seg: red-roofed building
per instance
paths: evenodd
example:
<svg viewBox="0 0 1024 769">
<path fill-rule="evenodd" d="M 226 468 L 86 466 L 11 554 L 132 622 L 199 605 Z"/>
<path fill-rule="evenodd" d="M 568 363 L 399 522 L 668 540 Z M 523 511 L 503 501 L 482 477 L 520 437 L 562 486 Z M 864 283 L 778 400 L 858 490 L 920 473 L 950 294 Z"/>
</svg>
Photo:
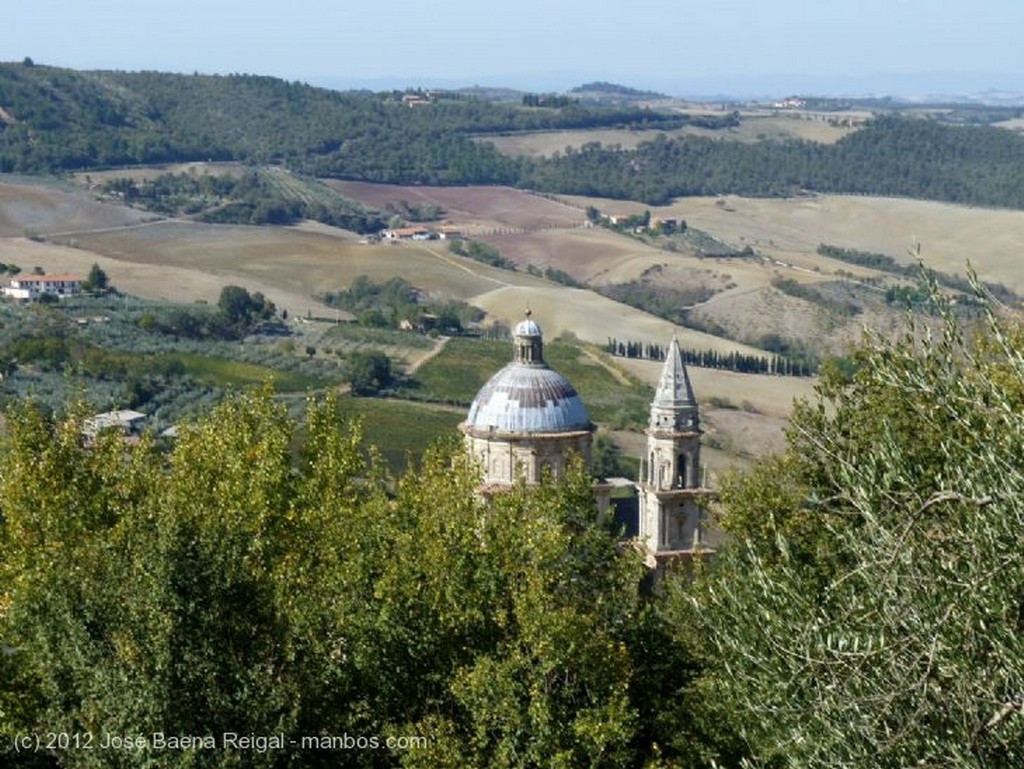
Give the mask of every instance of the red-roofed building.
<svg viewBox="0 0 1024 769">
<path fill-rule="evenodd" d="M 35 300 L 45 293 L 61 296 L 69 296 L 79 293 L 81 289 L 81 278 L 74 275 L 33 275 L 29 276 L 12 278 L 7 286 L 2 287 L 3 294 L 8 297 L 25 300 Z"/>
</svg>

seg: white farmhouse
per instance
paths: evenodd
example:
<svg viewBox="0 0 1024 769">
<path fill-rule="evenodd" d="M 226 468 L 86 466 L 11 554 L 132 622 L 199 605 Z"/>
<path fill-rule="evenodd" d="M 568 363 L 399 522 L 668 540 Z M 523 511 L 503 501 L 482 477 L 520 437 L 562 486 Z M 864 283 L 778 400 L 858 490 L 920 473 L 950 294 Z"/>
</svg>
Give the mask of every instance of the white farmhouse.
<svg viewBox="0 0 1024 769">
<path fill-rule="evenodd" d="M 5 296 L 17 299 L 33 301 L 38 299 L 42 294 L 46 293 L 61 297 L 74 295 L 79 293 L 81 289 L 81 278 L 74 275 L 33 275 L 29 276 L 12 278 L 7 286 L 2 286 L 2 291 Z"/>
</svg>

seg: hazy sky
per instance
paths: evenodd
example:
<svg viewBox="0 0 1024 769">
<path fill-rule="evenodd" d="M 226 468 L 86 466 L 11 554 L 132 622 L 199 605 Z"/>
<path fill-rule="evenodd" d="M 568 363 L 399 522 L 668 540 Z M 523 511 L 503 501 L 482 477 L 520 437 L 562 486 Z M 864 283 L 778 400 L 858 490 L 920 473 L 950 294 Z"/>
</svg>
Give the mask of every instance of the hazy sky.
<svg viewBox="0 0 1024 769">
<path fill-rule="evenodd" d="M 659 89 L 673 82 L 729 91 L 730 83 L 785 83 L 788 75 L 793 84 L 821 82 L 820 92 L 855 89 L 869 83 L 892 83 L 891 93 L 924 74 L 940 73 L 949 93 L 967 85 L 1024 91 L 1024 0 L 560 0 L 384 0 L 356 3 L 349 0 L 26 0 L 2 0 L 0 7 L 0 60 L 19 61 L 28 55 L 37 62 L 78 68 L 217 73 L 247 72 L 315 82 L 399 79 L 410 85 L 501 84 L 522 88 L 566 88 L 594 78 Z"/>
</svg>

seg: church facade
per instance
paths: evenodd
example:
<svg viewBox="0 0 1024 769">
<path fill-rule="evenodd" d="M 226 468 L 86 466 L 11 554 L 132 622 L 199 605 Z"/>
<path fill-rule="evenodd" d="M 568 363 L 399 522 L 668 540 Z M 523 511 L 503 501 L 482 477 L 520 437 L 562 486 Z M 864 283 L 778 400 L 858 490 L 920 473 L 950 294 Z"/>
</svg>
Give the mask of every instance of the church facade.
<svg viewBox="0 0 1024 769">
<path fill-rule="evenodd" d="M 482 493 L 489 494 L 508 488 L 522 478 L 528 484 L 539 483 L 546 472 L 557 478 L 563 474 L 572 455 L 579 455 L 589 465 L 595 428 L 579 395 L 569 381 L 549 367 L 543 357 L 543 333 L 529 312 L 513 331 L 513 359 L 483 386 L 473 401 L 466 419 L 460 426 L 468 452 L 477 460 L 483 474 Z M 657 562 L 702 551 L 704 514 L 709 495 L 700 458 L 700 428 L 698 408 L 676 338 L 672 338 L 650 410 L 645 456 L 641 458 L 640 477 L 635 485 L 638 504 L 634 529 L 650 558 Z M 595 492 L 600 512 L 608 510 L 610 486 L 596 483 Z"/>
</svg>

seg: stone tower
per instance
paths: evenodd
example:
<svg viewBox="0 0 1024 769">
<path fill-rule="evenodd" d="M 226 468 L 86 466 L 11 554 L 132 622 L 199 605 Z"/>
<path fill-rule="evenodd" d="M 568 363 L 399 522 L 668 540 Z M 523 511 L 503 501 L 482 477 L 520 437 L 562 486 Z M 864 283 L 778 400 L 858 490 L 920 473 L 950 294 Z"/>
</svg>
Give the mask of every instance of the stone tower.
<svg viewBox="0 0 1024 769">
<path fill-rule="evenodd" d="M 700 430 L 698 408 L 677 341 L 673 336 L 664 364 L 651 408 L 645 455 L 641 459 L 639 484 L 639 536 L 655 559 L 688 553 L 701 548 L 703 536 L 703 512 L 709 492 L 705 487 L 700 457 Z"/>
</svg>

